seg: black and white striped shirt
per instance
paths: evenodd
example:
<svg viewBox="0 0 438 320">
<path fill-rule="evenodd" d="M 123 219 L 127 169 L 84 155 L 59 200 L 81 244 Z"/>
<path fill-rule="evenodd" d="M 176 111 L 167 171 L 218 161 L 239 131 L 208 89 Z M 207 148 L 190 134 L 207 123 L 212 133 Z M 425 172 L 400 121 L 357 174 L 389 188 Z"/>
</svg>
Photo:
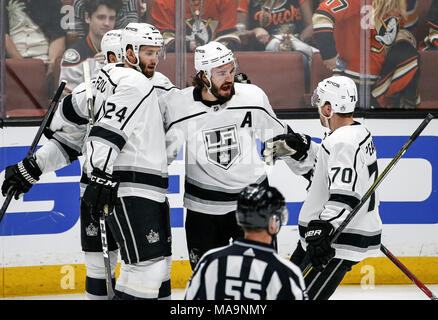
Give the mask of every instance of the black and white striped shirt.
<svg viewBox="0 0 438 320">
<path fill-rule="evenodd" d="M 245 239 L 241 239 L 228 246 L 210 250 L 200 260 L 187 286 L 185 294 L 185 300 L 307 300 L 304 281 L 300 269 L 295 265 L 279 256 L 271 246 L 263 243 Z"/>
</svg>

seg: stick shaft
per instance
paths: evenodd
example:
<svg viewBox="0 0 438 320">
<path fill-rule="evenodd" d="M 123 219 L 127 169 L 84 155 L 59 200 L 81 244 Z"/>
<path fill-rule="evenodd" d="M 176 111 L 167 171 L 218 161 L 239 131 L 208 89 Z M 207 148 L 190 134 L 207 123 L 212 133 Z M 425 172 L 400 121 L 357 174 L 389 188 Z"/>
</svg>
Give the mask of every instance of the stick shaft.
<svg viewBox="0 0 438 320">
<path fill-rule="evenodd" d="M 63 80 L 58 88 L 46 113 L 30 147 L 26 157 L 32 156 L 37 146 L 46 127 L 50 122 L 56 106 L 67 82 Z M 6 196 L 6 198 L 0 210 L 0 222 L 1 222 L 6 211 L 12 199 L 15 190 L 9 190 Z"/>
<path fill-rule="evenodd" d="M 412 282 L 432 300 L 438 300 L 438 298 L 410 271 L 408 269 L 399 259 L 397 259 L 382 243 L 381 245 L 380 250 L 402 271 Z"/>
<path fill-rule="evenodd" d="M 115 295 L 114 290 L 112 284 L 112 273 L 108 247 L 105 220 L 105 216 L 102 214 L 100 218 L 100 227 L 102 244 L 104 263 L 105 267 L 106 279 L 108 297 L 108 301 L 113 299 Z"/>
</svg>

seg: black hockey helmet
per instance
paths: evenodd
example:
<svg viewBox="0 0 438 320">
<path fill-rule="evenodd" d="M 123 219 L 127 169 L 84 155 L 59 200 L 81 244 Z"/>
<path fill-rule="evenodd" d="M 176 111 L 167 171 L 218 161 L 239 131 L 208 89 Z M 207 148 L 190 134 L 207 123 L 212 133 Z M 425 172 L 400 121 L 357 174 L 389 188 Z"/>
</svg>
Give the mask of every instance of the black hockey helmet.
<svg viewBox="0 0 438 320">
<path fill-rule="evenodd" d="M 288 213 L 283 195 L 274 187 L 255 184 L 251 184 L 242 190 L 238 197 L 236 215 L 236 219 L 239 226 L 249 228 L 258 228 L 265 229 L 272 235 L 276 234 L 280 229 L 281 225 L 286 225 L 288 218 Z M 269 230 L 269 225 L 275 224 L 275 230 L 278 230 L 273 234 Z"/>
</svg>

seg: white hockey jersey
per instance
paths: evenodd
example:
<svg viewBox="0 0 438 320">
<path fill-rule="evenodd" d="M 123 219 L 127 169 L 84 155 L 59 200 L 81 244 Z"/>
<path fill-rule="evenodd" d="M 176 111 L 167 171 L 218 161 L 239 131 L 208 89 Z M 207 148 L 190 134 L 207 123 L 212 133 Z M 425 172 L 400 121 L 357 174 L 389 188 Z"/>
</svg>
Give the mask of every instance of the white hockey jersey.
<svg viewBox="0 0 438 320">
<path fill-rule="evenodd" d="M 287 131 L 287 127 L 275 115 L 265 93 L 256 85 L 235 83 L 235 95 L 227 102 L 221 105 L 210 105 L 202 100 L 201 90 L 191 87 L 169 94 L 164 102 L 160 102 L 160 107 L 165 110 L 165 122 L 167 126 L 166 143 L 169 163 L 174 160 L 184 143 L 186 143 L 185 160 L 185 183 L 184 206 L 191 210 L 208 214 L 224 214 L 236 210 L 238 193 L 248 184 L 267 182 L 267 175 L 257 147 L 257 138 L 264 141 Z"/>
<path fill-rule="evenodd" d="M 53 133 L 52 138 L 47 141 L 43 146 L 36 151 L 35 156 L 38 165 L 43 173 L 55 171 L 68 165 L 82 155 L 85 155 L 85 146 L 84 141 L 90 129 L 89 120 L 89 113 L 86 101 L 85 83 L 82 83 L 75 88 L 71 94 L 62 99 L 57 108 L 50 124 L 50 129 Z M 155 72 L 151 79 L 158 97 L 164 97 L 173 90 L 178 90 L 171 82 L 168 78 L 159 72 Z M 81 188 L 81 197 L 88 183 L 88 179 L 86 171 L 86 165 L 84 165 L 80 184 Z M 97 107 L 95 110 L 95 116 L 97 116 Z M 91 80 L 94 84 L 95 79 Z"/>
<path fill-rule="evenodd" d="M 310 152 L 308 157 L 300 164 L 293 160 L 287 160 L 286 163 L 296 172 L 294 165 L 307 167 L 311 164 L 315 163 L 307 197 L 300 211 L 298 225 L 301 243 L 303 248 L 307 248 L 304 238 L 306 228 L 309 222 L 316 219 L 327 220 L 336 228 L 340 225 L 361 199 L 378 177 L 378 171 L 376 151 L 371 134 L 364 126 L 357 122 L 351 125 L 341 127 L 326 136 L 321 143 L 317 154 Z M 379 252 L 381 240 L 382 225 L 379 213 L 379 201 L 377 190 L 362 207 L 332 246 L 336 249 L 336 258 L 354 261 L 360 261 L 367 257 L 376 256 Z"/>
<path fill-rule="evenodd" d="M 167 164 L 163 121 L 158 104 L 158 99 L 152 82 L 139 72 L 133 69 L 124 67 L 120 64 L 107 64 L 98 74 L 94 85 L 95 95 L 94 105 L 97 110 L 97 119 L 91 130 L 86 142 L 87 152 L 87 171 L 90 175 L 94 168 L 98 168 L 120 179 L 118 197 L 133 196 L 147 198 L 159 202 L 164 202 L 168 186 Z"/>
</svg>

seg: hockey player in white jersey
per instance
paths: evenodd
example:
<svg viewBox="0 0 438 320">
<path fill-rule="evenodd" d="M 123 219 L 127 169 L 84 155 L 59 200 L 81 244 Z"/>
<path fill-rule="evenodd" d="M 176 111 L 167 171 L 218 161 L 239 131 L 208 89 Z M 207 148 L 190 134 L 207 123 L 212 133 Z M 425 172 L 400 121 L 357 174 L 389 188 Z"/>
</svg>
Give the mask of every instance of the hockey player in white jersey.
<svg viewBox="0 0 438 320">
<path fill-rule="evenodd" d="M 182 145 L 186 142 L 185 166 L 185 182 L 184 205 L 187 210 L 185 226 L 190 262 L 193 269 L 203 253 L 210 249 L 228 244 L 230 239 L 235 239 L 243 235 L 241 228 L 236 224 L 235 215 L 238 194 L 246 186 L 252 183 L 268 185 L 267 175 L 258 150 L 257 139 L 262 141 L 288 131 L 287 126 L 276 117 L 265 93 L 258 87 L 252 84 L 235 83 L 234 78 L 237 66 L 232 52 L 222 44 L 214 41 L 197 48 L 194 55 L 196 74 L 193 86 L 168 95 L 166 99 L 160 106 L 166 110 L 166 140 L 169 163 L 176 157 Z M 293 155 L 298 159 L 306 155 L 304 149 Z"/>
<path fill-rule="evenodd" d="M 317 149 L 313 141 L 307 158 L 301 162 L 286 158 L 287 136 L 274 139 L 280 150 L 274 157 L 282 156 L 294 172 L 303 173 L 311 169 L 307 176 L 310 181 L 307 197 L 299 214 L 298 225 L 300 240 L 290 260 L 303 268 L 309 263 L 309 258 L 313 268 L 304 276 L 310 299 L 328 299 L 333 293 L 352 266 L 365 258 L 378 255 L 381 241 L 382 226 L 378 208 L 380 203 L 376 191 L 360 210 L 331 247 L 330 242 L 331 236 L 368 190 L 378 176 L 378 171 L 376 151 L 372 136 L 367 128 L 352 118 L 358 96 L 355 83 L 347 77 L 335 76 L 326 79 L 319 83 L 312 96 L 312 106 L 318 108 L 321 124 L 330 130 Z"/>
<path fill-rule="evenodd" d="M 41 174 L 57 170 L 69 164 L 84 152 L 84 141 L 89 129 L 89 112 L 86 102 L 85 83 L 82 83 L 60 102 L 49 128 L 51 139 L 35 152 L 35 158 L 24 159 L 20 165 L 25 171 L 14 170 L 18 165 L 11 166 L 7 171 L 6 177 L 1 190 L 8 190 L 13 184 L 17 191 L 16 196 L 26 192 L 38 181 Z M 82 249 L 85 253 L 85 263 L 87 271 L 85 288 L 87 299 L 106 299 L 107 293 L 101 243 L 99 223 L 92 217 L 86 207 L 81 204 L 81 241 Z M 102 40 L 101 47 L 105 57 L 105 63 L 116 63 L 122 61 L 121 30 L 113 30 L 106 33 Z M 156 71 L 151 79 L 159 96 L 163 96 L 175 88 L 168 78 Z M 110 260 L 112 264 L 112 274 L 115 279 L 114 271 L 117 264 L 118 247 L 107 227 L 108 242 L 110 253 Z M 163 282 L 163 288 L 168 288 L 160 291 L 160 298 L 170 297 L 170 279 Z M 81 180 L 81 196 L 89 182 L 84 165 Z M 28 173 L 29 180 L 23 179 Z"/>
<path fill-rule="evenodd" d="M 23 159 L 21 162 L 6 169 L 6 176 L 1 189 L 7 190 L 12 184 L 16 190 L 16 197 L 29 191 L 33 184 L 37 182 L 42 174 L 55 171 L 68 165 L 83 154 L 84 140 L 89 129 L 89 112 L 86 101 L 85 83 L 81 83 L 68 95 L 60 102 L 45 133 L 49 139 L 43 146 L 36 151 L 33 157 Z M 81 236 L 81 245 L 85 258 L 85 265 L 87 270 L 85 288 L 87 299 L 106 299 L 107 293 L 104 268 L 102 256 L 102 249 L 99 224 L 91 218 L 90 213 L 81 205 L 80 214 Z M 111 30 L 102 37 L 101 47 L 105 57 L 105 63 L 121 62 L 122 55 L 120 38 L 121 30 Z M 110 233 L 108 233 L 108 244 L 111 258 L 114 280 L 114 273 L 117 263 L 118 250 L 117 245 Z M 82 195 L 88 182 L 87 175 L 83 171 L 80 184 L 80 194 Z M 13 169 L 19 167 L 23 169 L 18 171 Z"/>
<path fill-rule="evenodd" d="M 101 69 L 94 84 L 95 100 L 98 116 L 86 141 L 87 155 L 87 170 L 90 180 L 82 199 L 92 212 L 97 215 L 105 214 L 111 231 L 119 247 L 123 262 L 115 289 L 117 297 L 123 299 L 157 299 L 163 281 L 168 279 L 170 273 L 171 241 L 169 208 L 166 199 L 168 184 L 167 164 L 163 123 L 154 86 L 147 76 L 153 75 L 163 41 L 160 32 L 151 25 L 134 23 L 129 23 L 122 32 L 122 47 L 124 55 L 124 65 L 110 64 Z"/>
<path fill-rule="evenodd" d="M 244 229 L 244 239 L 238 239 L 233 244 L 208 251 L 200 260 L 186 288 L 185 300 L 307 300 L 304 281 L 299 267 L 279 256 L 272 245 L 272 237 L 276 236 L 283 225 L 287 224 L 288 214 L 283 195 L 274 187 L 253 184 L 246 187 L 239 195 L 236 216 L 237 223 Z"/>
</svg>

